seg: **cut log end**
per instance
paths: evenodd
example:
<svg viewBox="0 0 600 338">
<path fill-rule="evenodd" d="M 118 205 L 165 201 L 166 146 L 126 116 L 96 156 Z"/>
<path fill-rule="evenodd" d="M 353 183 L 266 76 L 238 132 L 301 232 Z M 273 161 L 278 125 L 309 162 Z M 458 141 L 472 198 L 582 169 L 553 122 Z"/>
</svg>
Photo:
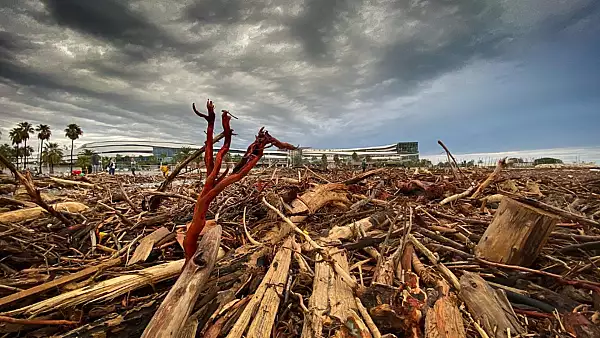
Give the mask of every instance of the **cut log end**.
<svg viewBox="0 0 600 338">
<path fill-rule="evenodd" d="M 518 202 L 507 197 L 503 197 L 494 219 L 485 232 L 475 250 L 476 257 L 491 261 L 515 265 L 528 266 L 534 262 L 558 222 L 558 217 L 540 209 Z"/>
</svg>

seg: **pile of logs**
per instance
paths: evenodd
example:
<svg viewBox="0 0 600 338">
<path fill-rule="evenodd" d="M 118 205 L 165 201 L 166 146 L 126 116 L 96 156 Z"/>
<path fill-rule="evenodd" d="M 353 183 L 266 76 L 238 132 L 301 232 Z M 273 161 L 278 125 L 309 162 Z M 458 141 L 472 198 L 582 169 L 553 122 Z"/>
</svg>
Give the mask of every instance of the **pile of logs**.
<svg viewBox="0 0 600 338">
<path fill-rule="evenodd" d="M 196 113 L 209 121 L 207 150 L 221 138 L 224 143 L 215 157 L 210 150 L 204 155 L 206 174 L 182 174 L 176 169 L 165 179 L 159 176 L 89 175 L 84 181 L 34 177 L 14 171 L 14 177 L 2 176 L 3 184 L 14 186 L 0 200 L 0 337 L 339 337 L 600 337 L 600 223 L 600 180 L 597 172 L 559 169 L 518 170 L 501 160 L 494 171 L 453 167 L 443 170 L 376 169 L 362 174 L 351 170 L 324 171 L 317 168 L 287 169 L 252 169 L 268 144 L 291 148 L 261 131 L 240 164 L 231 170 L 219 170 L 232 138 L 228 111 L 222 114 L 224 133 L 213 137 L 214 107 L 209 101 L 206 114 Z"/>
</svg>

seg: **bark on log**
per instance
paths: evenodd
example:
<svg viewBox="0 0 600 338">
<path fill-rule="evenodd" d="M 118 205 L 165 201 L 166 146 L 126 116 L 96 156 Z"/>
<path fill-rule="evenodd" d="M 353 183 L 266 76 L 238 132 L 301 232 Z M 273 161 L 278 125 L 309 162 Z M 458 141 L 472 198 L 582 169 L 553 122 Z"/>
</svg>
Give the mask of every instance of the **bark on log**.
<svg viewBox="0 0 600 338">
<path fill-rule="evenodd" d="M 219 247 L 221 234 L 222 230 L 220 225 L 216 225 L 206 233 L 200 242 L 197 251 L 185 266 L 180 276 L 167 295 L 149 323 L 141 337 L 143 338 L 158 337 L 178 337 L 195 305 L 197 299 L 204 284 L 208 279 L 216 261 Z"/>
<path fill-rule="evenodd" d="M 552 214 L 505 197 L 501 203 L 492 222 L 486 230 L 475 249 L 476 256 L 486 260 L 514 265 L 529 266 L 535 261 L 556 225 L 559 219 Z"/>
<path fill-rule="evenodd" d="M 457 300 L 455 296 L 443 296 L 436 301 L 433 308 L 429 309 L 425 318 L 425 338 L 459 338 L 466 337 L 462 316 L 457 306 Z"/>
<path fill-rule="evenodd" d="M 44 208 L 40 207 L 35 207 L 31 208 L 17 210 L 3 213 L 0 214 L 0 223 L 16 223 L 24 221 L 36 219 L 48 213 Z M 58 203 L 52 206 L 58 212 L 62 211 L 66 211 L 72 213 L 78 213 L 87 210 L 88 208 L 86 205 L 78 202 L 61 202 L 63 203 Z"/>
<path fill-rule="evenodd" d="M 490 337 L 502 338 L 509 337 L 507 333 L 507 328 L 510 328 L 511 334 L 517 334 L 526 332 L 519 322 L 512 308 L 505 295 L 498 291 L 498 293 L 482 279 L 479 275 L 469 272 L 465 272 L 460 279 L 461 289 L 459 296 L 466 304 L 474 319 L 480 321 L 482 326 Z"/>
</svg>

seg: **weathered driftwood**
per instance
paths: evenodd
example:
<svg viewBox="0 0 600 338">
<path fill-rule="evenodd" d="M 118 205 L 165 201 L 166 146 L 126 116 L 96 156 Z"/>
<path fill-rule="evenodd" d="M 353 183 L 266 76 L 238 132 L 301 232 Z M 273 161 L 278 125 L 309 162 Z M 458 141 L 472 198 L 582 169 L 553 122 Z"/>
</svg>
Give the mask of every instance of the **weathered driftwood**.
<svg viewBox="0 0 600 338">
<path fill-rule="evenodd" d="M 357 331 L 362 333 L 361 337 L 370 337 L 369 329 L 360 316 L 360 311 L 354 297 L 354 292 L 342 277 L 332 269 L 330 263 L 324 260 L 323 256 L 317 253 L 316 257 L 315 276 L 313 284 L 313 291 L 309 300 L 308 313 L 305 313 L 305 319 L 302 333 L 302 337 L 323 337 L 322 333 L 325 323 L 333 323 L 342 324 L 342 330 L 347 326 L 354 327 Z M 328 254 L 342 270 L 348 271 L 348 263 L 345 252 L 334 248 L 327 249 Z"/>
<path fill-rule="evenodd" d="M 38 205 L 54 217 L 56 218 L 64 224 L 68 226 L 72 225 L 73 223 L 63 215 L 57 211 L 51 206 L 42 198 L 41 193 L 35 186 L 29 172 L 24 176 L 20 173 L 15 166 L 2 155 L 0 153 L 0 162 L 11 171 L 16 178 L 24 185 L 28 193 L 31 197 L 34 203 Z"/>
<path fill-rule="evenodd" d="M 97 265 L 88 267 L 82 270 L 42 284 L 10 295 L 2 298 L 0 298 L 0 310 L 5 306 L 17 301 L 61 286 L 88 276 L 101 270 L 106 268 L 120 264 L 121 260 L 119 257 Z"/>
<path fill-rule="evenodd" d="M 220 239 L 222 230 L 220 225 L 214 225 L 204 236 L 200 242 L 198 249 L 191 259 L 188 261 L 179 277 L 156 312 L 141 337 L 178 337 L 192 310 L 199 295 L 201 288 L 208 279 L 215 264 L 220 243 Z"/>
<path fill-rule="evenodd" d="M 490 337 L 504 338 L 509 337 L 508 328 L 511 334 L 518 334 L 526 332 L 519 322 L 510 304 L 501 290 L 496 291 L 483 280 L 479 275 L 469 272 L 465 272 L 460 280 L 461 285 L 460 298 L 464 301 L 475 320 L 480 321 L 482 326 Z"/>
<path fill-rule="evenodd" d="M 19 222 L 37 219 L 48 213 L 45 209 L 41 207 L 33 207 L 35 208 L 30 208 L 11 211 L 10 212 L 0 213 L 0 223 L 17 223 Z M 65 211 L 72 213 L 78 213 L 87 210 L 88 208 L 86 205 L 78 202 L 63 202 L 52 205 L 53 209 L 58 212 Z"/>
<path fill-rule="evenodd" d="M 503 169 L 506 163 L 506 158 L 505 158 L 498 160 L 497 165 L 492 173 L 478 186 L 476 190 L 471 197 L 473 199 L 477 199 L 483 192 L 486 188 L 496 180 Z"/>
<path fill-rule="evenodd" d="M 127 266 L 142 262 L 146 260 L 150 254 L 154 246 L 154 244 L 160 241 L 171 233 L 169 230 L 164 227 L 160 227 L 160 228 L 156 230 L 142 239 L 141 239 L 139 244 L 134 253 L 126 264 Z"/>
<path fill-rule="evenodd" d="M 105 301 L 119 296 L 141 287 L 175 277 L 180 273 L 184 263 L 182 259 L 140 270 L 131 274 L 124 275 L 103 281 L 97 284 L 70 291 L 48 299 L 20 308 L 6 313 L 10 315 L 20 314 L 29 315 L 35 315 L 68 308 L 76 306 L 80 304 Z"/>
<path fill-rule="evenodd" d="M 335 226 L 330 229 L 327 236 L 329 240 L 333 240 L 350 239 L 359 234 L 359 230 L 368 231 L 372 228 L 381 224 L 386 220 L 387 213 L 383 212 L 379 212 L 370 216 L 351 223 L 343 226 Z"/>
<path fill-rule="evenodd" d="M 556 225 L 558 218 L 552 214 L 505 197 L 502 201 L 495 215 L 494 219 L 485 232 L 475 250 L 476 256 L 490 261 L 526 266 L 530 265 L 535 261 Z"/>
<path fill-rule="evenodd" d="M 95 184 L 79 181 L 61 179 L 54 177 L 50 177 L 50 180 L 54 183 L 61 186 L 70 187 L 81 187 L 90 189 L 94 189 L 103 190 L 103 188 L 102 187 Z"/>
<path fill-rule="evenodd" d="M 233 327 L 228 333 L 227 338 L 240 338 L 246 331 L 249 323 L 250 325 L 248 332 L 245 337 L 269 337 L 279 303 L 278 290 L 280 294 L 284 284 L 287 279 L 293 248 L 293 236 L 290 236 L 278 251 L 261 283 Z M 254 316 L 254 320 L 250 323 Z"/>
</svg>

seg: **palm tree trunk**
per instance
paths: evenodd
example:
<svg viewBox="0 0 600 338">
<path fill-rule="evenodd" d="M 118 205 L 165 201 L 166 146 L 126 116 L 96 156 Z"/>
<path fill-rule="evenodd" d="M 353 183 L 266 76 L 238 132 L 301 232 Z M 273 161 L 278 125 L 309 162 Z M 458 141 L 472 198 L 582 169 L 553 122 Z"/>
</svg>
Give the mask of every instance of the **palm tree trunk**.
<svg viewBox="0 0 600 338">
<path fill-rule="evenodd" d="M 24 151 L 23 153 L 24 157 L 23 168 L 24 170 L 27 169 L 27 140 L 25 140 L 24 143 Z"/>
<path fill-rule="evenodd" d="M 72 175 L 73 169 L 73 154 L 74 140 L 72 139 L 71 153 L 70 156 L 70 172 Z"/>
<path fill-rule="evenodd" d="M 38 166 L 39 168 L 38 173 L 41 174 L 42 168 L 42 149 L 44 140 L 42 138 L 40 141 L 39 151 L 38 160 Z"/>
<path fill-rule="evenodd" d="M 16 167 L 18 171 L 19 169 L 19 147 L 17 143 L 16 148 L 15 156 L 16 158 Z"/>
</svg>

